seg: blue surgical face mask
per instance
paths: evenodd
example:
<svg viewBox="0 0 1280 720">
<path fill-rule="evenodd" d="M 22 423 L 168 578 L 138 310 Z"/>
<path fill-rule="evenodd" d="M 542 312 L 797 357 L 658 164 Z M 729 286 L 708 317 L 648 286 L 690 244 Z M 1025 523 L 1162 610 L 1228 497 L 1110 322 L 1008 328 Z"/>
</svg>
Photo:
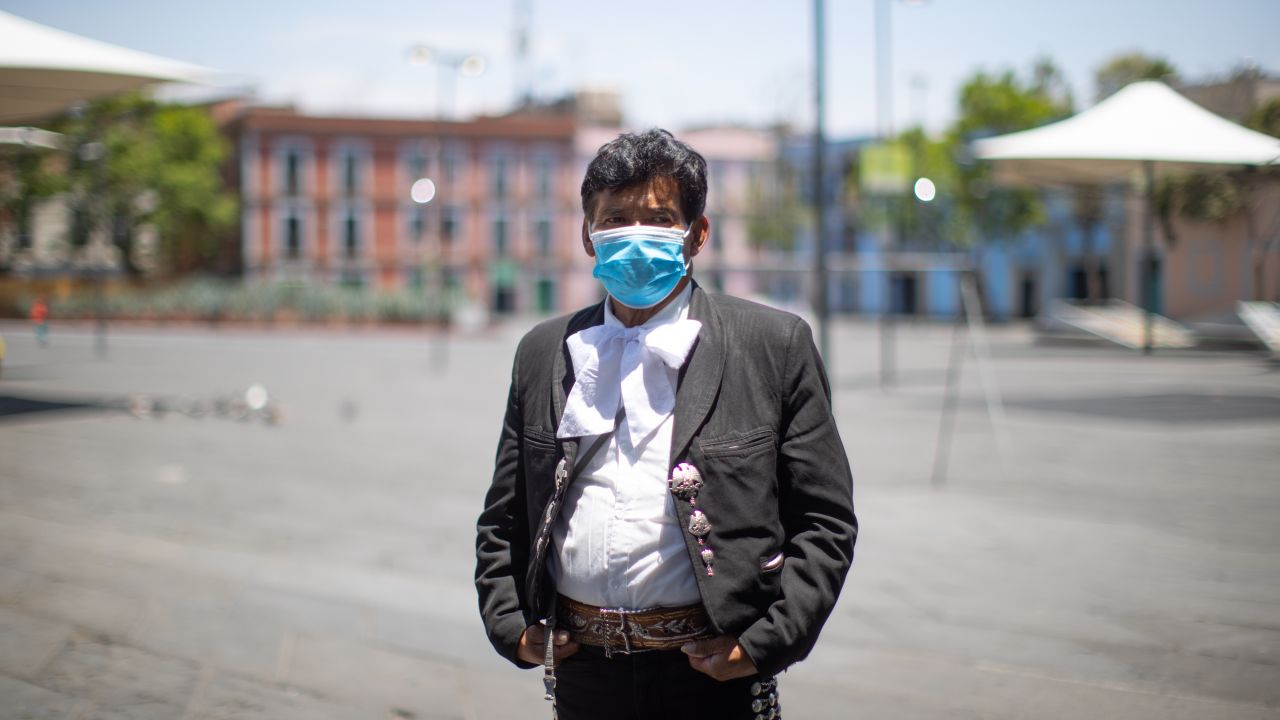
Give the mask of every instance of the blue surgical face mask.
<svg viewBox="0 0 1280 720">
<path fill-rule="evenodd" d="M 630 226 L 589 233 L 596 255 L 596 264 L 593 272 L 614 299 L 626 306 L 635 309 L 651 308 L 667 297 L 687 272 L 688 264 L 683 257 L 684 240 L 692 229 L 691 224 L 688 230 L 649 226 Z"/>
</svg>

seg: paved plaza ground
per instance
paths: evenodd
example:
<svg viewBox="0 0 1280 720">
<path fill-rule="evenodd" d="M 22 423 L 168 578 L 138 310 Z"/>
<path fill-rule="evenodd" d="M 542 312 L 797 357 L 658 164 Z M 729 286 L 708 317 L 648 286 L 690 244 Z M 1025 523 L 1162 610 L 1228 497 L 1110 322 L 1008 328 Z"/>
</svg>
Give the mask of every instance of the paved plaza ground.
<svg viewBox="0 0 1280 720">
<path fill-rule="evenodd" d="M 37 348 L 28 325 L 0 323 L 8 354 L 0 379 L 0 719 L 313 720 L 549 717 L 537 673 L 515 669 L 493 654 L 479 625 L 472 579 L 474 523 L 488 480 L 514 345 L 527 322 L 451 340 L 445 366 L 431 335 L 412 330 L 113 328 L 105 358 L 96 356 L 91 328 L 55 327 L 49 348 Z M 1280 372 L 1258 353 L 1166 353 L 1145 357 L 1115 348 L 1037 344 L 1026 326 L 993 328 L 991 372 L 1004 398 L 1004 423 L 989 416 L 976 364 L 965 365 L 949 474 L 942 486 L 931 482 L 951 329 L 936 325 L 902 326 L 897 333 L 898 388 L 880 388 L 875 325 L 849 322 L 834 328 L 831 366 L 836 414 L 854 468 L 861 535 L 846 589 L 813 655 L 782 676 L 782 699 L 789 719 L 1062 718 L 1212 719 L 1280 718 Z M 204 399 L 262 383 L 281 412 L 279 424 L 176 414 L 140 419 L 118 410 L 80 406 L 137 394 Z M 1001 457 L 1001 427 L 1011 450 Z"/>
</svg>

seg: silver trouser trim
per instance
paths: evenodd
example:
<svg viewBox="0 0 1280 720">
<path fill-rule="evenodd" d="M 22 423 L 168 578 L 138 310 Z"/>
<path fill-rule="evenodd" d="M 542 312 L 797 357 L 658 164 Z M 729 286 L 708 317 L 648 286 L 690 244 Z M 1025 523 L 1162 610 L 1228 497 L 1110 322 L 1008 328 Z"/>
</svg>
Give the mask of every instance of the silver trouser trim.
<svg viewBox="0 0 1280 720">
<path fill-rule="evenodd" d="M 551 703 L 552 713 L 552 720 L 558 720 L 558 713 L 555 694 L 556 684 L 554 648 L 555 628 L 555 600 L 551 599 L 552 606 L 544 625 L 545 642 L 544 657 L 544 698 Z"/>
</svg>

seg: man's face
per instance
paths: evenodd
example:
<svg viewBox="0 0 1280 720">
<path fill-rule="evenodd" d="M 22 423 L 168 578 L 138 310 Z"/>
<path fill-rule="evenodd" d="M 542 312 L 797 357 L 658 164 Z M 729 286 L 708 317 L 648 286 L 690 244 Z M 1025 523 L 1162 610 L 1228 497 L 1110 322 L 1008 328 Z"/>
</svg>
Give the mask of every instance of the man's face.
<svg viewBox="0 0 1280 720">
<path fill-rule="evenodd" d="M 687 226 L 680 209 L 678 183 L 669 176 L 658 176 L 646 182 L 613 190 L 603 190 L 596 195 L 584 220 L 582 235 L 583 246 L 588 256 L 595 258 L 595 251 L 588 235 L 592 232 L 634 225 L 642 225 L 685 229 Z M 709 235 L 709 224 L 704 216 L 693 221 L 693 229 L 685 239 L 684 250 L 686 259 L 690 259 L 700 252 Z"/>
</svg>

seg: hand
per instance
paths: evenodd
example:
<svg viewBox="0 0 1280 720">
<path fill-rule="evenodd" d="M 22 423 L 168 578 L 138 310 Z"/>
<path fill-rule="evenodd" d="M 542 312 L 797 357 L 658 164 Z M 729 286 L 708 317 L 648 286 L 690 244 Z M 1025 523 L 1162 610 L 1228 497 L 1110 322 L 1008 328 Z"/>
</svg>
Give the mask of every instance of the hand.
<svg viewBox="0 0 1280 720">
<path fill-rule="evenodd" d="M 757 673 L 757 667 L 733 636 L 720 636 L 715 638 L 687 643 L 680 648 L 688 656 L 691 667 L 719 681 L 724 681 L 749 676 Z"/>
<path fill-rule="evenodd" d="M 527 662 L 542 665 L 545 660 L 545 634 L 543 625 L 527 626 L 520 639 L 517 650 L 517 657 Z M 554 659 L 557 664 L 562 660 L 576 653 L 579 647 L 578 642 L 571 641 L 568 631 L 558 629 L 555 633 L 555 640 Z"/>
</svg>

